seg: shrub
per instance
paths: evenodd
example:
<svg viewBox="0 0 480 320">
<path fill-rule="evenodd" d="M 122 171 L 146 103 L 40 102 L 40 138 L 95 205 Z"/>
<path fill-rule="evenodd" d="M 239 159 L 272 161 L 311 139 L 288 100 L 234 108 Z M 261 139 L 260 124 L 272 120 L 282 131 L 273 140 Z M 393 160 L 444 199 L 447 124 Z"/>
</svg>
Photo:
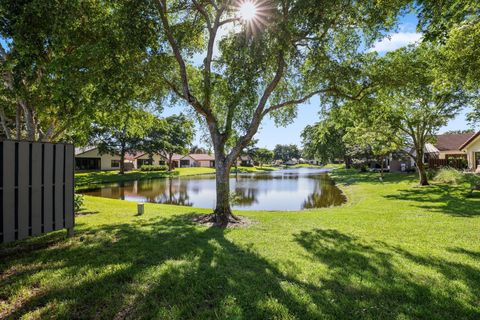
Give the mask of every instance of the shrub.
<svg viewBox="0 0 480 320">
<path fill-rule="evenodd" d="M 464 174 L 464 181 L 469 184 L 472 190 L 477 189 L 480 187 L 480 176 L 472 173 L 466 173 L 468 174 Z"/>
<path fill-rule="evenodd" d="M 456 184 L 454 185 L 461 183 L 464 179 L 464 175 L 459 171 L 455 169 L 447 167 L 444 167 L 438 171 L 434 178 L 434 180 L 441 183 L 450 184 Z"/>
<path fill-rule="evenodd" d="M 80 194 L 75 194 L 74 197 L 74 212 L 78 212 L 82 210 L 84 202 L 84 195 Z"/>
<path fill-rule="evenodd" d="M 164 165 L 144 165 L 140 167 L 140 171 L 166 171 L 168 170 L 168 166 Z"/>
</svg>

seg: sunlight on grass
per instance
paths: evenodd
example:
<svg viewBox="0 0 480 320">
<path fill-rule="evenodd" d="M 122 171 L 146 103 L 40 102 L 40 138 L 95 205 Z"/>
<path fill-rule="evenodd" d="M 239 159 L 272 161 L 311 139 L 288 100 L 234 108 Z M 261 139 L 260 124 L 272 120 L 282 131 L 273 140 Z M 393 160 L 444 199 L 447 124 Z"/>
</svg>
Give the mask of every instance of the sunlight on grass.
<svg viewBox="0 0 480 320">
<path fill-rule="evenodd" d="M 132 318 L 205 319 L 209 318 L 266 319 L 305 319 L 324 318 L 347 319 L 474 319 L 480 312 L 480 197 L 464 198 L 465 186 L 434 185 L 415 189 L 416 180 L 413 175 L 387 174 L 383 183 L 378 181 L 378 175 L 373 173 L 358 174 L 350 170 L 335 170 L 333 175 L 340 187 L 349 195 L 350 205 L 302 212 L 240 212 L 259 222 L 249 228 L 227 230 L 196 226 L 191 221 L 191 215 L 206 213 L 210 210 L 164 205 L 146 204 L 144 216 L 136 216 L 136 203 L 85 196 L 85 205 L 91 214 L 77 217 L 76 237 L 65 240 L 63 231 L 19 243 L 13 252 L 8 245 L 0 250 L 0 317 L 21 318 Z"/>
</svg>

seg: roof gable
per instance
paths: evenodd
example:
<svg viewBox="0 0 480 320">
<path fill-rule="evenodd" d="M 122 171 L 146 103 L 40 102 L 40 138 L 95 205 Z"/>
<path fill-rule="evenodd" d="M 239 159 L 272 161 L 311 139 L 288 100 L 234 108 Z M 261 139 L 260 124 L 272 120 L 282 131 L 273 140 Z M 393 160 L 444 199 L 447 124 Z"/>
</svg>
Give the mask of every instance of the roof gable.
<svg viewBox="0 0 480 320">
<path fill-rule="evenodd" d="M 196 161 L 212 161 L 216 159 L 211 155 L 207 154 L 189 154 L 188 156 Z"/>
<path fill-rule="evenodd" d="M 461 150 L 465 148 L 470 144 L 476 140 L 476 139 L 480 137 L 480 131 L 478 131 L 478 132 L 472 135 L 468 140 L 463 143 L 460 147 Z"/>
</svg>

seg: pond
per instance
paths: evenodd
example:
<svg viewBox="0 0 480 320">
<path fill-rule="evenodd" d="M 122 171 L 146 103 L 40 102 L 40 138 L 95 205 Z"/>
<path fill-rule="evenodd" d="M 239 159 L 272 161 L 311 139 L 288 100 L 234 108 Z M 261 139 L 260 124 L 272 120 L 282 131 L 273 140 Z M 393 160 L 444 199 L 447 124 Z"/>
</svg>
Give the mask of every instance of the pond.
<svg viewBox="0 0 480 320">
<path fill-rule="evenodd" d="M 251 174 L 239 174 L 236 178 L 233 174 L 230 179 L 231 190 L 235 193 L 234 209 L 253 210 L 296 210 L 336 206 L 344 203 L 347 199 L 340 190 L 334 185 L 333 181 L 328 175 L 326 169 L 308 168 L 300 168 L 298 169 L 287 169 Z M 202 208 L 215 208 L 215 178 L 213 174 L 197 176 L 166 178 L 124 182 L 98 186 L 82 191 L 82 194 L 131 201 L 181 205 Z"/>
</svg>

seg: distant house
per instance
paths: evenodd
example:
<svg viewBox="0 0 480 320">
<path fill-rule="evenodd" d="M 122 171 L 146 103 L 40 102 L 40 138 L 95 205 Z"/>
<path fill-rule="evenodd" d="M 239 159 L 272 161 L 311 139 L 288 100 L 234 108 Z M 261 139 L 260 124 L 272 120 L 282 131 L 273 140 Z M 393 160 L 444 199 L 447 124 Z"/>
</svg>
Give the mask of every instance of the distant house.
<svg viewBox="0 0 480 320">
<path fill-rule="evenodd" d="M 126 154 L 125 157 L 125 162 L 127 163 L 131 163 L 135 169 L 139 169 L 140 168 L 144 165 L 165 165 L 166 163 L 165 158 L 161 155 L 157 154 L 151 155 L 147 153 L 143 152 L 137 152 L 139 153 L 131 154 Z"/>
<path fill-rule="evenodd" d="M 426 144 L 426 148 L 428 146 L 429 150 L 426 150 L 426 153 L 431 157 L 441 159 L 467 159 L 467 154 L 461 150 L 461 146 L 467 142 L 473 135 L 471 132 L 466 134 L 444 134 L 436 136 L 436 142 L 434 145 L 430 144 Z"/>
<path fill-rule="evenodd" d="M 395 151 L 397 152 L 393 152 L 387 157 L 386 161 L 387 169 L 391 172 L 405 172 L 409 171 L 413 168 L 415 167 L 415 162 L 413 160 L 406 152 L 402 151 Z"/>
<path fill-rule="evenodd" d="M 83 148 L 75 148 L 75 162 L 77 171 L 102 170 L 118 170 L 120 167 L 120 156 L 115 154 L 116 155 L 106 154 L 100 154 L 97 147 L 85 147 Z"/>
<path fill-rule="evenodd" d="M 292 159 L 285 162 L 285 165 L 297 165 L 299 163 L 298 159 L 294 158 L 292 158 Z"/>
<path fill-rule="evenodd" d="M 237 158 L 237 166 L 253 166 L 254 164 L 254 162 L 250 155 L 242 155 Z"/>
<path fill-rule="evenodd" d="M 207 154 L 189 154 L 181 159 L 180 162 L 180 166 L 183 167 L 187 166 L 194 167 L 208 167 L 212 168 L 215 167 L 215 157 L 211 155 Z M 187 165 L 187 161 L 189 161 L 189 165 Z"/>
<path fill-rule="evenodd" d="M 468 168 L 472 171 L 476 171 L 474 172 L 480 173 L 480 131 L 475 134 L 471 135 L 459 148 L 462 152 L 464 152 L 467 158 L 468 162 Z"/>
</svg>

